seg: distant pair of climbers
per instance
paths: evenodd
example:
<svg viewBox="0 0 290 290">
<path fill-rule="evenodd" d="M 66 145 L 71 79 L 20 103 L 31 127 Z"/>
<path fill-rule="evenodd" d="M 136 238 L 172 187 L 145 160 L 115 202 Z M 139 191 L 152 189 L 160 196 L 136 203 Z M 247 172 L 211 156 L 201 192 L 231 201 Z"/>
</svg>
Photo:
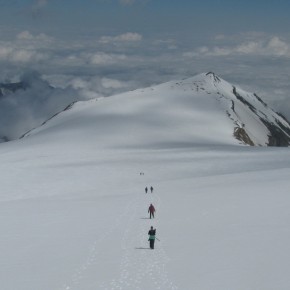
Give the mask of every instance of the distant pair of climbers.
<svg viewBox="0 0 290 290">
<path fill-rule="evenodd" d="M 148 187 L 145 187 L 145 193 L 149 192 L 148 191 Z M 153 193 L 153 189 L 154 190 L 152 186 L 150 188 L 151 193 Z"/>
</svg>

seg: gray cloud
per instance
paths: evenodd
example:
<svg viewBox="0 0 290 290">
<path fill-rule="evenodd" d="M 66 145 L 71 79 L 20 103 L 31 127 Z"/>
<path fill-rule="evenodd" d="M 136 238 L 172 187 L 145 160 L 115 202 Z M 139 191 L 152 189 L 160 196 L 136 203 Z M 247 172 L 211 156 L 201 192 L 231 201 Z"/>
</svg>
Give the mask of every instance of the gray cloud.
<svg viewBox="0 0 290 290">
<path fill-rule="evenodd" d="M 47 46 L 53 44 L 53 38 L 50 37 L 42 33 L 37 35 L 33 35 L 28 31 L 23 31 L 17 35 L 15 41 L 0 41 L 0 62 L 13 63 L 21 65 L 23 64 L 38 63 L 49 59 L 49 55 L 47 51 Z"/>
<path fill-rule="evenodd" d="M 21 80 L 26 86 L 25 90 L 21 89 L 13 93 L 8 93 L 0 99 L 0 135 L 1 137 L 5 136 L 9 140 L 17 138 L 30 129 L 38 126 L 43 122 L 56 113 L 64 109 L 68 105 L 74 101 L 84 99 L 84 96 L 80 96 L 77 92 L 71 88 L 62 89 L 58 88 L 52 88 L 49 83 L 40 78 L 38 74 L 34 72 L 25 73 L 21 78 Z"/>
<path fill-rule="evenodd" d="M 9 92 L 0 98 L 0 137 L 4 137 L 10 140 L 18 138 L 29 130 L 38 126 L 52 116 L 61 111 L 74 101 L 82 100 L 86 100 L 97 96 L 87 96 L 84 94 L 80 94 L 79 91 L 72 87 L 62 88 L 54 88 L 37 73 L 35 72 L 28 72 L 21 76 L 20 80 L 24 85 L 24 89 L 20 89 L 15 92 Z"/>
</svg>

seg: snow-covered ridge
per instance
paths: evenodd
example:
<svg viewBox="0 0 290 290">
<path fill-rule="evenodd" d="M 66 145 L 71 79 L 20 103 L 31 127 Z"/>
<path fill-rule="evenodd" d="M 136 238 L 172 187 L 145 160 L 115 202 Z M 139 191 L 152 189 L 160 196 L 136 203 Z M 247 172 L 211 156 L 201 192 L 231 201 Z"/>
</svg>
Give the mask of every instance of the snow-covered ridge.
<svg viewBox="0 0 290 290">
<path fill-rule="evenodd" d="M 96 145 L 108 147 L 148 147 L 161 148 L 184 147 L 205 144 L 243 144 L 265 146 L 288 146 L 290 141 L 290 126 L 287 120 L 267 106 L 256 94 L 247 92 L 227 82 L 210 72 L 201 74 L 191 78 L 179 81 L 174 81 L 147 88 L 125 93 L 100 100 L 76 103 L 71 110 L 67 110 L 57 115 L 42 126 L 26 135 L 45 134 L 56 132 L 74 132 L 72 138 L 84 135 L 84 131 L 90 131 L 93 139 L 97 138 Z"/>
</svg>

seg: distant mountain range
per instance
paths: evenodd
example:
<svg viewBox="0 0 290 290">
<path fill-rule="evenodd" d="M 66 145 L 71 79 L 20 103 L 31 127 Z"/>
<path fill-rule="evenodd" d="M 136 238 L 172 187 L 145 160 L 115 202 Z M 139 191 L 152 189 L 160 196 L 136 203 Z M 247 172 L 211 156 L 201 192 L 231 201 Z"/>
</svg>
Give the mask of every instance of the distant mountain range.
<svg viewBox="0 0 290 290">
<path fill-rule="evenodd" d="M 57 114 L 38 128 L 32 130 L 23 136 L 43 134 L 48 135 L 53 138 L 53 134 L 70 136 L 72 143 L 74 138 L 94 139 L 97 145 L 103 147 L 131 147 L 140 148 L 144 147 L 163 148 L 188 147 L 198 145 L 223 144 L 261 146 L 290 146 L 290 125 L 286 118 L 272 109 L 256 94 L 247 92 L 225 81 L 210 71 L 188 79 L 170 82 L 101 99 L 75 103 L 64 111 Z M 67 132 L 73 132 L 72 136 Z"/>
</svg>

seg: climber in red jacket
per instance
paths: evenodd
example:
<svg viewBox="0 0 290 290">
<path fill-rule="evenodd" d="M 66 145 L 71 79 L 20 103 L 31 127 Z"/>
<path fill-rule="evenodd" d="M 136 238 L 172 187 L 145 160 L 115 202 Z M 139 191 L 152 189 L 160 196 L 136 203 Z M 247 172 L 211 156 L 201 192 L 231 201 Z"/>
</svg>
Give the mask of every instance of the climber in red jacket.
<svg viewBox="0 0 290 290">
<path fill-rule="evenodd" d="M 152 215 L 153 219 L 154 217 L 154 212 L 156 211 L 153 205 L 151 204 L 153 203 L 151 203 L 148 209 L 148 213 L 150 213 L 150 220 Z"/>
</svg>

